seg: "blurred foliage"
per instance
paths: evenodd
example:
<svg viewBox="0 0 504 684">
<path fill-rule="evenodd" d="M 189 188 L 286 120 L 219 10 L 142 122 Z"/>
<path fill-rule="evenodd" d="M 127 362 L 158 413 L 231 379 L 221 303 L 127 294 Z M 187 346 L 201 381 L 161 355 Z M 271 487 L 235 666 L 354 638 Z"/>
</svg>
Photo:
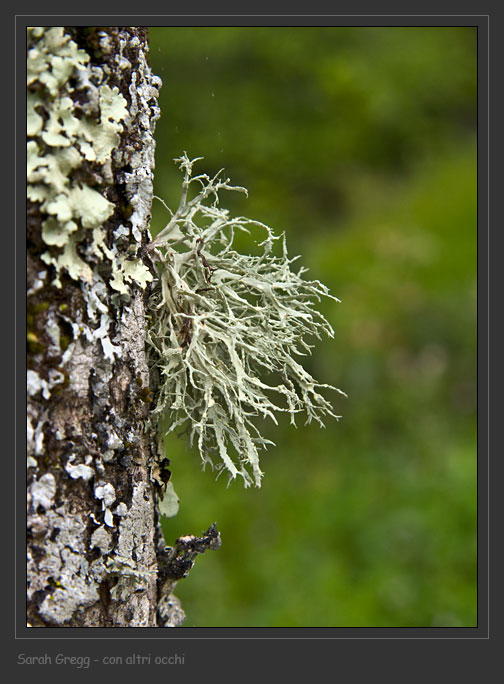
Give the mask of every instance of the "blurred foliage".
<svg viewBox="0 0 504 684">
<path fill-rule="evenodd" d="M 191 626 L 474 626 L 476 621 L 476 32 L 474 28 L 178 28 L 151 28 L 151 62 L 161 80 L 162 119 L 158 121 L 155 192 L 174 208 L 178 205 L 181 177 L 171 160 L 182 153 L 206 157 L 200 168 L 211 174 L 224 166 L 233 183 L 249 188 L 249 199 L 231 192 L 220 201 L 234 212 L 267 222 L 276 232 L 286 231 L 290 254 L 301 254 L 310 277 L 322 280 L 343 303 L 323 302 L 324 312 L 336 330 L 335 340 L 320 342 L 306 364 L 315 377 L 345 389 L 350 398 L 332 397 L 341 421 L 328 422 L 325 431 L 315 426 L 266 426 L 265 433 L 278 444 L 262 456 L 263 488 L 249 491 L 201 470 L 198 453 L 176 438 L 167 443 L 175 488 L 181 500 L 180 514 L 164 524 L 167 541 L 185 533 L 198 533 L 217 520 L 224 546 L 197 561 L 189 582 L 177 584 Z M 154 203 L 153 233 L 169 220 L 161 203 Z"/>
</svg>

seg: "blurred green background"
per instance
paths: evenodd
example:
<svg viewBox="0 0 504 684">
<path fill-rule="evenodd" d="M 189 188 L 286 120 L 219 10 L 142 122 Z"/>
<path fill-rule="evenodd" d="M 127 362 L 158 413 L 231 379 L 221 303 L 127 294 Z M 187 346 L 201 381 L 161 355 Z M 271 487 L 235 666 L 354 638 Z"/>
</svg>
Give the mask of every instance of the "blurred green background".
<svg viewBox="0 0 504 684">
<path fill-rule="evenodd" d="M 263 425 L 266 433 L 278 446 L 262 454 L 263 487 L 245 490 L 239 480 L 231 484 L 202 469 L 197 452 L 175 437 L 166 442 L 176 490 L 181 500 L 180 513 L 164 525 L 168 544 L 181 534 L 199 533 L 215 520 L 222 534 L 223 548 L 198 559 L 189 578 L 176 585 L 192 626 L 476 626 L 476 28 L 151 28 L 151 67 L 163 80 L 157 138 L 155 192 L 175 209 L 179 199 L 181 175 L 171 160 L 182 153 L 206 157 L 197 169 L 212 173 L 224 166 L 233 183 L 249 188 L 249 198 L 229 192 L 220 201 L 234 213 L 262 220 L 277 232 L 286 231 L 290 255 L 301 254 L 310 278 L 321 279 L 343 303 L 323 302 L 323 311 L 335 329 L 335 339 L 320 341 L 305 365 L 317 378 L 342 388 L 350 398 L 332 397 L 341 420 L 328 422 L 326 428 Z M 153 233 L 169 221 L 165 208 L 154 202 Z"/>
</svg>

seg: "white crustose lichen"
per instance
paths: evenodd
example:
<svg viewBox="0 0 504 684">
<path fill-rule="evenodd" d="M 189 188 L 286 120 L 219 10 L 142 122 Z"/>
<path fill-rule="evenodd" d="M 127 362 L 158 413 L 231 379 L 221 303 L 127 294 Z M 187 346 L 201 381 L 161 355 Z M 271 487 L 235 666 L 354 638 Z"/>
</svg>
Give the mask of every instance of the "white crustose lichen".
<svg viewBox="0 0 504 684">
<path fill-rule="evenodd" d="M 307 269 L 291 270 L 296 257 L 289 259 L 284 236 L 275 236 L 265 224 L 241 217 L 231 218 L 228 211 L 219 207 L 219 190 L 234 190 L 247 193 L 244 188 L 232 186 L 218 174 L 212 178 L 205 174 L 192 177 L 193 165 L 198 159 L 190 160 L 185 153 L 177 162 L 184 173 L 182 197 L 178 208 L 167 225 L 150 244 L 148 249 L 159 267 L 160 287 L 153 296 L 153 311 L 149 337 L 159 369 L 160 392 L 155 414 L 168 416 L 168 433 L 186 424 L 192 443 L 196 442 L 204 463 L 214 464 L 211 457 L 218 456 L 217 470 L 227 469 L 231 479 L 241 474 L 245 485 L 260 485 L 262 473 L 259 466 L 258 449 L 273 443 L 262 437 L 254 421 L 258 417 L 269 417 L 276 423 L 276 412 L 288 412 L 293 425 L 297 413 L 305 412 L 308 422 L 314 419 L 323 425 L 322 418 L 327 415 L 336 417 L 329 402 L 318 392 L 320 388 L 337 389 L 317 382 L 295 358 L 310 353 L 312 347 L 305 338 L 311 335 L 321 338 L 321 332 L 333 337 L 333 328 L 315 306 L 323 296 L 337 301 L 320 282 L 303 280 L 302 275 Z M 262 230 L 266 237 L 258 244 L 262 252 L 257 256 L 239 254 L 233 247 L 235 230 Z M 189 198 L 190 184 L 200 184 L 201 188 L 194 198 Z"/>
</svg>

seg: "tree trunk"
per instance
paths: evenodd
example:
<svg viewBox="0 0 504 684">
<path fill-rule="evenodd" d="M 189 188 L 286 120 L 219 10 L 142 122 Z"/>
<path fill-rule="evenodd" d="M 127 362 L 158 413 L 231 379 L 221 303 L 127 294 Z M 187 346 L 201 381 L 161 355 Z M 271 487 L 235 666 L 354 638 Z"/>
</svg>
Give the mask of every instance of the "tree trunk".
<svg viewBox="0 0 504 684">
<path fill-rule="evenodd" d="M 28 193 L 27 312 L 28 560 L 28 623 L 32 626 L 177 626 L 185 616 L 172 591 L 174 581 L 187 574 L 196 553 L 218 546 L 218 534 L 213 526 L 203 538 L 183 537 L 173 549 L 164 545 L 156 502 L 164 483 L 155 476 L 161 460 L 155 429 L 147 429 L 149 408 L 156 391 L 149 369 L 146 353 L 146 304 L 157 277 L 144 248 L 148 244 L 154 158 L 154 126 L 159 114 L 157 96 L 160 80 L 152 74 L 147 60 L 148 30 L 137 27 L 36 27 L 28 30 Z"/>
</svg>

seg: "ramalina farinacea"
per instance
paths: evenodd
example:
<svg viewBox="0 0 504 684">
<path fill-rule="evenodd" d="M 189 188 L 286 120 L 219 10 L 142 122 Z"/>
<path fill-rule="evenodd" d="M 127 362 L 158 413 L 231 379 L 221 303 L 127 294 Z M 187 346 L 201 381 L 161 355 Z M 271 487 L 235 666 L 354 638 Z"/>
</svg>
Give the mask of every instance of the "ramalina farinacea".
<svg viewBox="0 0 504 684">
<path fill-rule="evenodd" d="M 330 403 L 318 392 L 320 388 L 338 389 L 317 382 L 295 358 L 311 353 L 312 346 L 305 339 L 310 336 L 334 335 L 333 329 L 316 307 L 322 296 L 338 301 L 320 281 L 306 281 L 302 276 L 306 269 L 292 270 L 292 265 L 299 257 L 289 258 L 284 235 L 276 236 L 265 224 L 241 217 L 231 218 L 228 211 L 219 207 L 219 192 L 226 189 L 247 193 L 244 188 L 231 186 L 219 173 L 212 178 L 205 174 L 193 176 L 193 164 L 201 158 L 191 160 L 185 154 L 176 160 L 184 174 L 180 204 L 169 222 L 148 247 L 159 269 L 160 286 L 152 297 L 152 319 L 149 335 L 160 377 L 159 399 L 153 414 L 167 418 L 167 433 L 186 426 L 192 444 L 196 443 L 204 463 L 221 470 L 227 469 L 230 479 L 242 475 L 245 486 L 261 483 L 258 449 L 273 443 L 261 436 L 256 421 L 258 417 L 269 417 L 276 423 L 275 413 L 287 412 L 293 425 L 297 414 L 304 412 L 308 423 L 315 419 L 323 426 L 322 418 L 328 415 L 336 418 Z M 259 244 L 260 256 L 239 254 L 233 247 L 236 230 L 262 232 L 265 237 Z M 190 200 L 191 184 L 201 185 L 198 193 Z"/>
</svg>

